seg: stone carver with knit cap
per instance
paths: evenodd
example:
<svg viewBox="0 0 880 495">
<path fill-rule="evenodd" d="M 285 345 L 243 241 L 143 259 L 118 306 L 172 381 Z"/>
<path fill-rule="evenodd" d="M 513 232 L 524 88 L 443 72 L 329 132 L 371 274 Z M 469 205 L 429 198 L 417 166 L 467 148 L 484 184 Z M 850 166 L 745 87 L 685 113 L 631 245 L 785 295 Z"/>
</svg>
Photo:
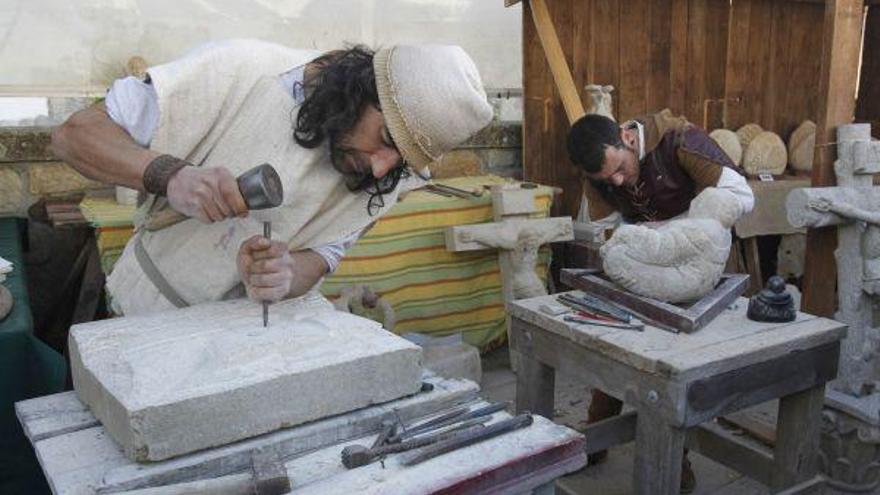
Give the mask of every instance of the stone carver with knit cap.
<svg viewBox="0 0 880 495">
<path fill-rule="evenodd" d="M 116 312 L 130 315 L 246 295 L 256 301 L 275 301 L 304 294 L 337 265 L 344 252 L 368 226 L 395 204 L 399 191 L 418 176 L 425 178 L 427 165 L 487 125 L 493 116 L 475 64 L 459 46 L 396 46 L 373 51 L 360 46 L 324 53 L 294 49 L 255 40 L 234 40 L 205 45 L 172 62 L 150 68 L 145 79 L 128 78 L 115 81 L 104 102 L 76 113 L 53 133 L 52 147 L 55 154 L 89 177 L 143 192 L 136 219 L 136 231 L 106 283 Z M 260 163 L 271 163 L 281 176 L 285 195 L 281 207 L 249 212 L 234 177 Z M 171 208 L 187 218 L 172 225 L 159 220 Z M 272 221 L 273 241 L 258 235 L 263 221 Z"/>
</svg>

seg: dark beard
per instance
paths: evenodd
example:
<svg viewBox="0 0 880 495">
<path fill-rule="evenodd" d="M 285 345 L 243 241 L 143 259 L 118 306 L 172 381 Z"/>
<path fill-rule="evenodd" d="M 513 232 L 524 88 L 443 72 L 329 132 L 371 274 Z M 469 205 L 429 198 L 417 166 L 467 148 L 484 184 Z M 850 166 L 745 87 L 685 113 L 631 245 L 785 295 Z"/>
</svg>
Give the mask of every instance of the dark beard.
<svg viewBox="0 0 880 495">
<path fill-rule="evenodd" d="M 329 143 L 332 166 L 344 177 L 346 186 L 351 192 L 365 192 L 370 194 L 367 206 L 367 210 L 370 216 L 374 215 L 385 206 L 384 195 L 394 191 L 401 180 L 410 177 L 410 171 L 403 159 L 382 178 L 377 179 L 370 173 L 366 173 L 346 170 L 345 163 L 346 150 L 338 145 L 334 139 L 330 139 Z"/>
</svg>

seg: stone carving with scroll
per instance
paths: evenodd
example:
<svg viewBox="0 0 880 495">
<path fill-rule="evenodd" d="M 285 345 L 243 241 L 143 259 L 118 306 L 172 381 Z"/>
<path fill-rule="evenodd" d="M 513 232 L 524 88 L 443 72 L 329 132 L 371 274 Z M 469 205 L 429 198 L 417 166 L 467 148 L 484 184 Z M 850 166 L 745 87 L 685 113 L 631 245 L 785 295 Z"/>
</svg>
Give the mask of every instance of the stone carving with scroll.
<svg viewBox="0 0 880 495">
<path fill-rule="evenodd" d="M 736 165 L 741 165 L 743 150 L 738 137 L 733 131 L 726 129 L 717 129 L 708 134 L 722 149 Z"/>
<path fill-rule="evenodd" d="M 613 103 L 611 93 L 615 86 L 609 85 L 587 84 L 584 88 L 587 94 L 587 101 L 589 106 L 586 110 L 586 114 L 597 114 L 605 116 L 612 120 L 616 120 L 613 114 Z"/>
<path fill-rule="evenodd" d="M 662 301 L 675 303 L 696 300 L 711 291 L 720 279 L 727 261 L 731 244 L 731 228 L 743 213 L 740 204 L 732 192 L 715 188 L 707 188 L 692 201 L 687 218 L 670 221 L 655 229 L 644 225 L 625 225 L 617 229 L 609 241 L 601 249 L 604 272 L 615 282 L 635 293 Z"/>
<path fill-rule="evenodd" d="M 746 172 L 753 175 L 757 175 L 763 173 L 768 173 L 774 175 L 780 175 L 784 173 L 788 160 L 786 146 L 780 137 L 775 133 L 768 131 L 764 131 L 755 136 L 743 150 L 742 166 Z"/>
<path fill-rule="evenodd" d="M 806 120 L 793 132 L 789 140 L 788 146 L 789 162 L 793 170 L 804 172 L 808 172 L 812 170 L 814 154 L 816 130 L 816 124 L 810 120 Z"/>
</svg>

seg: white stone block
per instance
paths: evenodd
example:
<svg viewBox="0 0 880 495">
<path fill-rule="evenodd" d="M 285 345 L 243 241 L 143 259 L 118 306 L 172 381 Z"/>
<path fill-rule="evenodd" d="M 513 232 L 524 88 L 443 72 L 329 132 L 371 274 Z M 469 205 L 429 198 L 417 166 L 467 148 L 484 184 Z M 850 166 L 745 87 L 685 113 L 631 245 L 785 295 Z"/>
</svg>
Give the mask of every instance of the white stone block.
<svg viewBox="0 0 880 495">
<path fill-rule="evenodd" d="M 143 316 L 111 319 L 73 326 L 70 335 L 71 364 L 75 390 L 130 458 L 139 461 L 155 461 L 227 443 L 413 394 L 420 388 L 421 348 L 382 329 L 378 323 L 334 310 L 325 299 L 305 298 L 271 305 L 269 328 L 262 328 L 261 305 L 245 300 L 225 301 Z"/>
</svg>

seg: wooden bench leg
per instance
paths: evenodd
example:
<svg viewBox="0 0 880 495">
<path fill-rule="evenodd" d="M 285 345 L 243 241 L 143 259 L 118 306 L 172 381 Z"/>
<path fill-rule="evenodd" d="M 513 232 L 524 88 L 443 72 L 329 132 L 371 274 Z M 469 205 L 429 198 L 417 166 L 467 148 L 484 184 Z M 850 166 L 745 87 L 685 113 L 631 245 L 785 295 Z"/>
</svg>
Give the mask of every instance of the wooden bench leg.
<svg viewBox="0 0 880 495">
<path fill-rule="evenodd" d="M 516 375 L 516 412 L 522 412 L 526 411 L 543 416 L 551 420 L 553 419 L 555 392 L 555 369 L 528 356 L 517 353 L 518 369 Z"/>
<path fill-rule="evenodd" d="M 778 490 L 789 487 L 812 478 L 817 474 L 817 455 L 820 437 L 821 415 L 825 394 L 825 386 L 821 385 L 780 399 L 777 423 L 777 439 L 774 451 L 775 465 L 772 488 Z"/>
<path fill-rule="evenodd" d="M 638 412 L 637 419 L 635 453 L 635 461 L 633 475 L 633 493 L 640 495 L 675 495 L 679 493 L 680 485 L 682 460 L 686 434 L 685 430 L 673 427 L 665 422 L 655 414 Z"/>
</svg>

